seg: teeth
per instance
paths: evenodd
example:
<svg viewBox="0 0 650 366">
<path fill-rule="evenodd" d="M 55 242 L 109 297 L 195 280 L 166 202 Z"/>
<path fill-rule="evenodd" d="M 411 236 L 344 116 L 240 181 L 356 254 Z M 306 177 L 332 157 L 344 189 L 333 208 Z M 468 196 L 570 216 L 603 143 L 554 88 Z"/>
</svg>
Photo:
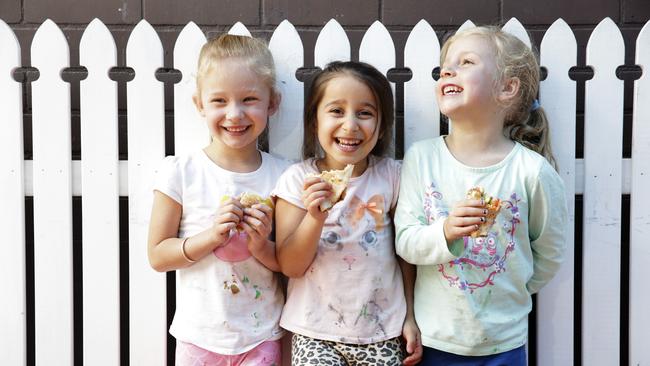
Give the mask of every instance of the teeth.
<svg viewBox="0 0 650 366">
<path fill-rule="evenodd" d="M 249 126 L 245 126 L 235 127 L 236 126 L 226 127 L 224 126 L 225 129 L 230 132 L 241 132 L 245 130 Z"/>
<path fill-rule="evenodd" d="M 452 94 L 456 94 L 461 93 L 463 89 L 457 86 L 450 85 L 443 87 L 443 94 L 445 95 Z"/>
<path fill-rule="evenodd" d="M 347 145 L 357 145 L 361 143 L 361 140 L 357 139 L 351 139 L 339 138 L 337 139 L 340 144 Z"/>
</svg>

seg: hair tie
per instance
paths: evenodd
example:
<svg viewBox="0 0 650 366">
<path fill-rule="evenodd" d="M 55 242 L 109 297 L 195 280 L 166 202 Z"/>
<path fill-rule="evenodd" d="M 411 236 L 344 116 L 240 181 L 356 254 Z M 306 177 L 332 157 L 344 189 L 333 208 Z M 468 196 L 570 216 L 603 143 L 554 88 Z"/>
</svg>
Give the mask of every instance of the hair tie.
<svg viewBox="0 0 650 366">
<path fill-rule="evenodd" d="M 536 111 L 536 110 L 540 108 L 540 104 L 538 100 L 539 99 L 534 99 L 530 108 L 530 112 Z"/>
</svg>

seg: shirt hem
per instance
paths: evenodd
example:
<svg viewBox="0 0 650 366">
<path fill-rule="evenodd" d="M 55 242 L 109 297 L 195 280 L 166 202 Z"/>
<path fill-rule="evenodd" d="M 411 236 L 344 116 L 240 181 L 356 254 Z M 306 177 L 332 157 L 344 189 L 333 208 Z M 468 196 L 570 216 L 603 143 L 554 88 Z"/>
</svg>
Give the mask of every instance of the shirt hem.
<svg viewBox="0 0 650 366">
<path fill-rule="evenodd" d="M 385 341 L 402 335 L 401 329 L 396 332 L 389 333 L 385 336 L 357 338 L 353 342 L 352 340 L 354 337 L 316 333 L 310 330 L 298 326 L 283 324 L 281 322 L 280 326 L 286 330 L 291 332 L 315 339 L 340 343 L 355 344 L 370 344 Z"/>
<path fill-rule="evenodd" d="M 278 334 L 273 335 L 269 337 L 262 339 L 253 343 L 242 347 L 234 348 L 224 348 L 212 346 L 207 345 L 200 342 L 180 338 L 171 333 L 177 341 L 181 341 L 183 342 L 192 344 L 196 346 L 217 354 L 224 355 L 237 355 L 242 354 L 251 350 L 263 343 L 269 341 L 273 341 L 281 339 L 287 333 L 282 329 L 280 329 Z"/>
<path fill-rule="evenodd" d="M 422 345 L 426 347 L 431 348 L 445 352 L 465 356 L 485 356 L 507 352 L 520 347 L 526 344 L 526 342 L 520 343 L 512 343 L 504 342 L 495 344 L 475 346 L 464 346 L 452 343 L 445 342 L 424 336 L 422 336 Z"/>
</svg>

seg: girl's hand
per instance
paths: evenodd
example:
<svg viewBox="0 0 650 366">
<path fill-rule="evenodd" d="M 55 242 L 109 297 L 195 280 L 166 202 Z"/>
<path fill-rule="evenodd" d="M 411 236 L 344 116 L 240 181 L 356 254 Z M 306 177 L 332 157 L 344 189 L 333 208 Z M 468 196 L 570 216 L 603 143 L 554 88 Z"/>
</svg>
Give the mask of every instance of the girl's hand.
<svg viewBox="0 0 650 366">
<path fill-rule="evenodd" d="M 302 201 L 307 211 L 307 214 L 319 221 L 324 221 L 328 215 L 328 211 L 322 212 L 319 207 L 322 202 L 331 196 L 332 192 L 332 186 L 318 177 L 307 177 L 304 181 L 302 197 Z"/>
<path fill-rule="evenodd" d="M 403 327 L 402 336 L 406 343 L 406 349 L 407 355 L 403 361 L 403 365 L 414 365 L 420 362 L 423 352 L 420 331 L 413 317 L 407 317 L 404 323 Z"/>
<path fill-rule="evenodd" d="M 264 204 L 256 204 L 249 208 L 245 208 L 243 211 L 243 219 L 240 223 L 240 225 L 248 235 L 248 248 L 252 253 L 256 253 L 263 249 L 267 245 L 267 240 L 272 230 L 272 221 L 273 209 Z"/>
<path fill-rule="evenodd" d="M 487 211 L 482 200 L 462 200 L 455 205 L 449 214 L 443 225 L 444 234 L 447 241 L 451 242 L 455 240 L 469 235 L 474 231 L 478 229 L 479 224 L 483 223 L 486 219 Z"/>
<path fill-rule="evenodd" d="M 230 232 L 242 221 L 243 215 L 243 211 L 241 205 L 238 200 L 230 198 L 222 202 L 217 212 L 217 216 L 212 226 L 213 236 L 215 243 L 215 248 L 224 244 L 230 236 Z"/>
</svg>

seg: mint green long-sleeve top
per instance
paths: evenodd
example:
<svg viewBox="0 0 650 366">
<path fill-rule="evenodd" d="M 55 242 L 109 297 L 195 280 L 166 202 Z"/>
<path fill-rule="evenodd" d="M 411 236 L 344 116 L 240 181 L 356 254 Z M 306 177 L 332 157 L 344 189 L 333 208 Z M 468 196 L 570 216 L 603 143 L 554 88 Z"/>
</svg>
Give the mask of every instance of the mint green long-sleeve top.
<svg viewBox="0 0 650 366">
<path fill-rule="evenodd" d="M 563 182 L 549 163 L 541 156 L 517 143 L 510 153 L 500 162 L 492 166 L 477 168 L 466 166 L 456 160 L 446 147 L 443 137 L 416 142 L 405 155 L 403 163 L 400 194 L 395 216 L 396 234 L 396 253 L 407 261 L 417 265 L 417 277 L 415 287 L 415 316 L 422 333 L 422 341 L 425 346 L 456 354 L 474 356 L 501 353 L 525 344 L 528 332 L 527 316 L 532 307 L 531 295 L 548 283 L 557 271 L 563 258 L 567 221 L 567 210 Z M 482 186 L 486 193 L 501 200 L 501 209 L 487 237 L 467 237 L 447 244 L 443 231 L 443 223 L 454 204 L 464 198 L 469 188 Z"/>
</svg>

